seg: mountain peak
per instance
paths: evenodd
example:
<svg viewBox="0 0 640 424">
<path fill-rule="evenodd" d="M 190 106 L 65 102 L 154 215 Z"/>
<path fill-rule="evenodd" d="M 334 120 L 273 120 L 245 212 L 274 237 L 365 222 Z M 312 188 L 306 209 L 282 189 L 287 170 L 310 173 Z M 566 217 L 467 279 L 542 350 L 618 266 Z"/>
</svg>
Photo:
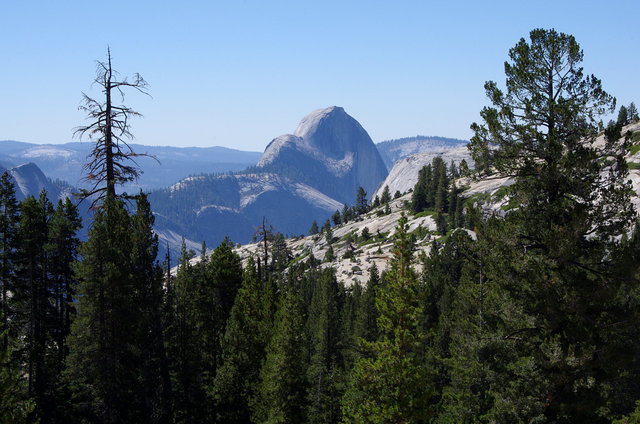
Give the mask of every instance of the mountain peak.
<svg viewBox="0 0 640 424">
<path fill-rule="evenodd" d="M 320 125 L 322 121 L 328 118 L 341 119 L 348 118 L 353 119 L 346 113 L 342 107 L 336 106 L 331 106 L 326 108 L 314 110 L 302 119 L 294 133 L 295 136 L 302 137 L 308 136 L 317 130 L 318 125 Z"/>
<path fill-rule="evenodd" d="M 293 135 L 289 134 L 277 137 L 268 145 L 257 166 L 267 170 L 285 172 L 292 177 L 301 178 L 303 182 L 344 203 L 354 203 L 356 190 L 361 186 L 370 194 L 387 175 L 387 169 L 375 145 L 364 128 L 340 106 L 333 106 L 315 110 L 302 119 Z"/>
</svg>

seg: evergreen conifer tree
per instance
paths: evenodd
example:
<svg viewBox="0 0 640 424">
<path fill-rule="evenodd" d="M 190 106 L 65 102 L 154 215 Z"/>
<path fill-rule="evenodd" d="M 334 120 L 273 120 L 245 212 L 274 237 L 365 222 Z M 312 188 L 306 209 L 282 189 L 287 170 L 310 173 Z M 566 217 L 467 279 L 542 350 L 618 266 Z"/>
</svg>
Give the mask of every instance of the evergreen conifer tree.
<svg viewBox="0 0 640 424">
<path fill-rule="evenodd" d="M 76 272 L 80 282 L 78 291 L 77 316 L 73 323 L 69 343 L 70 353 L 67 370 L 67 377 L 74 394 L 75 415 L 89 421 L 111 422 L 142 421 L 140 400 L 136 394 L 140 393 L 138 345 L 137 345 L 139 310 L 136 300 L 137 286 L 132 279 L 133 273 L 130 260 L 131 238 L 131 219 L 122 202 L 108 196 L 103 205 L 95 214 L 88 240 L 79 250 L 83 260 L 77 264 Z"/>
<path fill-rule="evenodd" d="M 2 286 L 1 299 L 2 322 L 0 327 L 0 331 L 8 330 L 10 321 L 14 321 L 13 316 L 14 312 L 10 310 L 9 301 L 9 295 L 11 291 L 15 289 L 16 282 L 15 278 L 18 242 L 19 214 L 19 210 L 17 202 L 15 198 L 15 188 L 8 173 L 4 172 L 0 177 L 0 277 Z M 16 335 L 15 329 L 2 340 L 2 347 L 7 348 L 8 338 Z"/>
<path fill-rule="evenodd" d="M 257 423 L 301 423 L 305 421 L 307 410 L 306 398 L 307 392 L 305 340 L 302 301 L 296 288 L 289 286 L 281 297 L 279 306 L 276 315 L 272 335 L 266 349 L 266 357 L 260 371 L 260 381 L 258 385 L 258 393 L 254 405 L 254 416 L 253 421 Z"/>
<path fill-rule="evenodd" d="M 425 335 L 422 331 L 420 323 L 423 312 L 420 303 L 422 289 L 415 273 L 411 266 L 413 253 L 413 244 L 409 235 L 406 217 L 402 216 L 396 229 L 394 247 L 394 254 L 388 284 L 378 292 L 376 303 L 379 312 L 378 323 L 381 333 L 380 340 L 364 344 L 368 355 L 357 360 L 353 372 L 352 380 L 343 400 L 343 421 L 360 423 L 407 422 L 421 423 L 427 421 L 433 413 L 431 404 L 432 390 L 425 364 Z"/>
<path fill-rule="evenodd" d="M 594 142 L 601 114 L 613 111 L 614 99 L 603 91 L 599 79 L 584 75 L 580 64 L 584 56 L 574 37 L 551 30 L 536 29 L 530 33 L 530 41 L 523 39 L 509 52 L 510 60 L 505 63 L 506 92 L 501 91 L 493 81 L 484 85 L 495 106 L 485 108 L 481 114 L 485 123 L 473 125 L 472 151 L 475 157 L 488 145 L 492 145 L 492 164 L 501 174 L 516 176 L 516 182 L 510 189 L 510 195 L 521 207 L 508 214 L 498 230 L 488 233 L 493 251 L 501 251 L 502 257 L 494 257 L 497 269 L 492 275 L 506 300 L 514 303 L 512 310 L 518 311 L 506 333 L 516 354 L 504 362 L 512 365 L 521 364 L 532 372 L 512 376 L 510 387 L 539 387 L 529 382 L 543 380 L 543 416 L 551 422 L 605 422 L 609 411 L 624 407 L 616 403 L 621 398 L 609 389 L 619 385 L 614 380 L 619 368 L 635 375 L 635 365 L 629 362 L 629 345 L 621 346 L 625 337 L 613 336 L 631 331 L 636 314 L 621 319 L 627 298 L 626 280 L 617 278 L 615 259 L 621 250 L 620 237 L 629 230 L 633 213 L 629 200 L 623 140 L 610 136 L 602 146 Z M 500 410 L 519 410 L 515 396 Z"/>
<path fill-rule="evenodd" d="M 308 402 L 308 423 L 336 423 L 340 417 L 339 402 L 341 394 L 342 371 L 340 367 L 339 347 L 340 335 L 340 320 L 338 308 L 338 285 L 333 270 L 325 269 L 318 277 L 314 286 L 307 318 L 307 327 L 310 338 L 310 344 L 309 349 L 310 361 L 307 372 L 307 379 L 309 383 L 307 398 Z"/>
<path fill-rule="evenodd" d="M 260 365 L 265 354 L 265 350 L 268 322 L 264 316 L 265 310 L 262 303 L 263 295 L 263 288 L 256 270 L 254 261 L 250 257 L 244 270 L 242 284 L 238 292 L 227 323 L 221 346 L 221 365 L 217 370 L 213 385 L 210 389 L 210 393 L 215 402 L 218 422 L 231 423 L 249 423 L 252 415 L 250 408 L 251 402 L 256 398 L 259 379 Z"/>
<path fill-rule="evenodd" d="M 380 198 L 380 203 L 382 204 L 386 204 L 391 201 L 391 196 L 390 191 L 388 185 L 385 185 L 382 194 Z"/>
<path fill-rule="evenodd" d="M 25 397 L 27 390 L 25 386 L 25 379 L 22 371 L 12 360 L 13 349 L 7 343 L 9 337 L 8 330 L 4 329 L 0 334 L 0 368 L 0 423 L 24 424 L 34 422 L 33 413 L 35 405 L 34 401 Z"/>
</svg>

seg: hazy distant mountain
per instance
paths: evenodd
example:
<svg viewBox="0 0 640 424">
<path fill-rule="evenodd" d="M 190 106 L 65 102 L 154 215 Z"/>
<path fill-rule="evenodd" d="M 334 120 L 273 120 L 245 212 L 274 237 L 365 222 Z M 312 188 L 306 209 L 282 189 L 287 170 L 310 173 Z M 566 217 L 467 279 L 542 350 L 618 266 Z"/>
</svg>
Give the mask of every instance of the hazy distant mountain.
<svg viewBox="0 0 640 424">
<path fill-rule="evenodd" d="M 15 198 L 20 201 L 31 195 L 37 198 L 42 190 L 46 190 L 49 199 L 55 205 L 59 199 L 63 199 L 72 196 L 73 189 L 62 181 L 55 182 L 51 180 L 40 170 L 38 166 L 32 162 L 13 167 L 0 166 L 0 173 L 7 171 L 12 178 L 15 186 Z"/>
<path fill-rule="evenodd" d="M 424 136 L 418 135 L 414 137 L 409 137 L 379 142 L 376 145 L 387 167 L 391 169 L 396 161 L 417 153 L 429 153 L 433 151 L 444 151 L 453 148 L 465 146 L 469 141 L 451 138 L 431 136 Z"/>
<path fill-rule="evenodd" d="M 159 232 L 171 231 L 193 240 L 204 241 L 211 247 L 216 246 L 226 235 L 236 242 L 248 242 L 265 216 L 274 230 L 293 235 L 307 232 L 313 219 L 324 219 L 336 210 L 342 208 L 342 204 L 313 188 L 289 178 L 269 173 L 260 174 L 214 175 L 190 177 L 168 188 L 151 192 L 150 199 L 156 218 L 156 227 Z"/>
<path fill-rule="evenodd" d="M 364 129 L 339 106 L 313 111 L 303 119 L 293 135 L 280 136 L 269 144 L 256 166 L 244 173 L 232 175 L 214 175 L 190 177 L 166 189 L 153 192 L 150 198 L 156 216 L 157 228 L 170 230 L 194 240 L 205 240 L 209 246 L 217 245 L 226 234 L 235 242 L 248 242 L 264 216 L 271 223 L 276 231 L 292 235 L 306 233 L 314 219 L 321 223 L 345 203 L 353 204 L 358 185 L 371 193 L 386 176 L 387 170 L 375 146 Z"/>
<path fill-rule="evenodd" d="M 257 169 L 288 176 L 315 188 L 321 192 L 343 203 L 354 204 L 357 187 L 362 186 L 368 193 L 372 193 L 387 175 L 387 169 L 375 145 L 363 127 L 340 107 L 334 106 L 314 111 L 303 118 L 293 135 L 289 134 L 277 137 L 267 147 L 257 165 Z"/>
<path fill-rule="evenodd" d="M 168 186 L 187 176 L 205 173 L 220 173 L 242 170 L 256 163 L 260 156 L 260 152 L 249 152 L 214 146 L 209 148 L 187 147 L 147 146 L 132 144 L 134 152 L 147 153 L 156 157 L 158 161 L 151 158 L 141 157 L 137 160 L 143 174 L 137 183 L 128 185 L 124 190 L 130 192 L 136 192 L 140 189 L 147 191 Z M 64 180 L 74 186 L 82 187 L 86 184 L 83 180 L 84 175 L 83 166 L 92 146 L 92 142 L 79 142 L 56 145 L 35 144 L 13 141 L 0 141 L 0 163 L 6 167 L 16 166 L 26 162 L 34 162 L 49 178 Z"/>
</svg>

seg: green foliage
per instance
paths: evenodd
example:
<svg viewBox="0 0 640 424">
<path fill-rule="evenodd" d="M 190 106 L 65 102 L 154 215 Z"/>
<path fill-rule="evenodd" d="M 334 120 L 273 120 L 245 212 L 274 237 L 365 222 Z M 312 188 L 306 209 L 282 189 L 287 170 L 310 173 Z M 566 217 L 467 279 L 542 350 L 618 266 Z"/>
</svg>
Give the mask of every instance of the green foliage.
<svg viewBox="0 0 640 424">
<path fill-rule="evenodd" d="M 391 200 L 391 196 L 390 191 L 388 185 L 385 185 L 382 194 L 380 198 L 380 204 L 388 204 Z"/>
<path fill-rule="evenodd" d="M 639 169 L 640 169 L 640 163 L 634 162 L 628 162 L 628 165 L 629 169 L 634 169 L 632 170 Z"/>
<path fill-rule="evenodd" d="M 272 247 L 272 269 L 277 272 L 283 272 L 284 270 L 292 259 L 292 254 L 290 250 L 287 246 L 285 238 L 281 233 L 276 233 L 273 240 Z"/>
<path fill-rule="evenodd" d="M 432 390 L 424 364 L 425 358 L 424 344 L 426 339 L 420 325 L 422 289 L 411 266 L 413 251 L 413 246 L 407 230 L 407 219 L 403 216 L 399 221 L 395 236 L 394 253 L 388 284 L 377 293 L 376 305 L 379 312 L 378 323 L 382 337 L 377 341 L 364 343 L 367 354 L 356 361 L 350 386 L 343 400 L 344 422 L 363 422 L 377 423 L 400 422 L 426 422 L 432 414 L 431 400 Z"/>
<path fill-rule="evenodd" d="M 304 422 L 307 411 L 305 399 L 307 395 L 307 384 L 305 360 L 306 356 L 305 346 L 303 312 L 300 296 L 295 287 L 289 287 L 281 299 L 280 304 L 276 313 L 272 336 L 266 348 L 266 358 L 260 372 L 260 377 L 258 385 L 258 394 L 254 404 L 254 422 L 261 423 L 285 423 Z"/>
<path fill-rule="evenodd" d="M 619 368 L 635 375 L 635 366 L 628 362 L 629 346 L 623 347 L 637 315 L 626 307 L 628 299 L 625 279 L 617 279 L 616 266 L 610 258 L 620 256 L 619 237 L 630 228 L 632 214 L 629 199 L 622 145 L 615 131 L 610 132 L 602 149 L 591 144 L 598 129 L 597 116 L 612 109 L 613 102 L 595 77 L 584 77 L 579 66 L 583 56 L 573 37 L 550 30 L 533 30 L 528 44 L 523 38 L 510 52 L 510 61 L 505 64 L 506 94 L 490 81 L 485 87 L 494 106 L 482 109 L 483 125 L 473 124 L 472 153 L 479 159 L 488 143 L 496 147 L 491 151 L 492 165 L 503 174 L 517 176 L 509 193 L 521 207 L 501 220 L 492 220 L 486 225 L 480 225 L 479 258 L 467 274 L 481 286 L 462 284 L 458 299 L 480 299 L 490 308 L 465 311 L 468 317 L 456 319 L 467 331 L 460 339 L 464 344 L 459 352 L 477 352 L 475 358 L 452 352 L 452 377 L 483 381 L 482 392 L 456 392 L 460 407 L 450 411 L 468 410 L 470 404 L 477 408 L 473 414 L 489 421 L 512 422 L 544 419 L 556 422 L 605 422 L 619 397 L 614 388 L 623 382 L 609 380 Z M 460 380 L 459 388 L 473 380 Z M 473 338 L 482 342 L 473 346 Z"/>
<path fill-rule="evenodd" d="M 315 282 L 307 316 L 307 329 L 309 336 L 309 364 L 307 370 L 308 391 L 307 396 L 308 413 L 306 423 L 337 423 L 340 418 L 340 411 L 339 402 L 342 395 L 342 388 L 343 371 L 341 367 L 341 353 L 339 347 L 341 341 L 339 307 L 339 288 L 333 270 L 327 269 L 317 276 L 310 276 Z"/>
<path fill-rule="evenodd" d="M 76 272 L 80 280 L 77 316 L 73 323 L 69 341 L 70 353 L 67 370 L 67 377 L 74 394 L 73 402 L 76 407 L 75 415 L 89 421 L 115 422 L 119 420 L 135 421 L 141 419 L 139 415 L 140 399 L 136 396 L 140 389 L 136 366 L 138 362 L 135 324 L 139 319 L 137 305 L 132 294 L 136 293 L 129 257 L 131 244 L 131 219 L 122 202 L 108 197 L 103 206 L 94 216 L 93 224 L 89 232 L 89 240 L 79 249 L 83 260 L 77 264 Z"/>
<path fill-rule="evenodd" d="M 334 214 L 332 216 L 332 220 L 334 224 L 334 226 L 337 226 L 341 224 L 342 222 L 342 218 L 340 213 L 337 209 Z"/>
<path fill-rule="evenodd" d="M 250 404 L 252 400 L 256 398 L 259 378 L 260 365 L 265 353 L 265 347 L 268 331 L 268 322 L 265 316 L 266 311 L 262 304 L 263 288 L 256 270 L 254 261 L 250 258 L 244 270 L 242 285 L 237 295 L 229 317 L 221 345 L 221 365 L 217 370 L 213 385 L 210 389 L 210 393 L 214 400 L 216 408 L 218 421 L 228 423 L 245 423 L 250 421 L 251 413 Z"/>
<path fill-rule="evenodd" d="M 361 187 L 359 187 L 356 194 L 356 200 L 355 205 L 356 215 L 362 215 L 369 211 L 369 206 L 367 198 L 366 199 L 367 194 L 365 190 Z"/>
<path fill-rule="evenodd" d="M 446 219 L 443 214 L 447 213 L 451 221 L 455 221 L 455 213 L 457 205 L 457 201 L 458 191 L 454 184 L 450 189 L 450 178 L 447 174 L 447 167 L 441 157 L 436 156 L 430 165 L 427 165 L 420 170 L 417 182 L 412 193 L 411 209 L 416 215 L 426 211 L 434 211 L 437 217 L 440 217 L 440 232 L 446 232 Z M 455 166 L 451 169 L 455 172 Z"/>
<path fill-rule="evenodd" d="M 8 173 L 4 172 L 0 178 L 0 277 L 2 286 L 1 299 L 0 298 L 1 305 L 2 323 L 0 331 L 8 330 L 8 322 L 12 317 L 13 312 L 9 309 L 9 291 L 14 290 L 15 280 L 15 269 L 17 257 L 18 237 L 19 210 L 15 197 L 15 188 Z"/>
<path fill-rule="evenodd" d="M 630 117 L 628 111 L 628 109 L 623 105 L 622 105 L 619 110 L 616 123 L 621 126 L 622 126 L 626 125 L 630 123 Z"/>
<path fill-rule="evenodd" d="M 335 261 L 335 255 L 334 250 L 332 245 L 329 245 L 323 259 L 324 262 L 332 262 L 334 259 Z"/>
<path fill-rule="evenodd" d="M 467 161 L 464 159 L 463 158 L 459 164 L 459 172 L 460 176 L 465 177 L 469 176 L 471 172 L 468 165 Z"/>
<path fill-rule="evenodd" d="M 612 424 L 640 424 L 640 401 L 636 401 L 636 408 L 629 414 L 621 418 L 612 421 Z"/>
<path fill-rule="evenodd" d="M 634 102 L 631 102 L 627 108 L 628 117 L 631 122 L 637 122 L 640 118 L 638 115 L 638 112 Z"/>
<path fill-rule="evenodd" d="M 74 415 L 80 420 L 109 422 L 128 421 L 161 421 L 168 416 L 168 372 L 161 323 L 161 312 L 163 297 L 161 282 L 162 271 L 155 261 L 157 253 L 157 237 L 152 233 L 153 217 L 145 195 L 137 198 L 137 211 L 131 216 L 122 202 L 108 197 L 94 217 L 88 240 L 79 250 L 83 260 L 77 263 L 76 272 L 80 280 L 77 316 L 73 323 L 69 340 L 70 355 L 67 364 L 66 378 L 73 394 Z"/>
<path fill-rule="evenodd" d="M 26 389 L 24 375 L 11 359 L 14 351 L 7 345 L 8 337 L 8 330 L 4 330 L 0 335 L 0 422 L 5 423 L 19 424 L 33 422 L 32 414 L 35 408 L 35 404 L 33 400 L 25 397 Z"/>
</svg>

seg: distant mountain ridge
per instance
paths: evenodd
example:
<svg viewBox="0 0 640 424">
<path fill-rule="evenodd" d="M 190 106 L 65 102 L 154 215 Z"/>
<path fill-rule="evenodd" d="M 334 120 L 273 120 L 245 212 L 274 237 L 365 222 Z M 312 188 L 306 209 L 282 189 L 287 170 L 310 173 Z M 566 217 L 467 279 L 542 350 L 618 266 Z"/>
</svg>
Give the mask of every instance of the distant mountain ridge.
<svg viewBox="0 0 640 424">
<path fill-rule="evenodd" d="M 425 153 L 434 150 L 444 150 L 464 146 L 469 142 L 466 140 L 435 136 L 426 136 L 418 135 L 414 137 L 407 137 L 379 142 L 376 145 L 387 167 L 391 169 L 397 161 L 417 153 Z"/>
<path fill-rule="evenodd" d="M 168 186 L 187 176 L 205 173 L 219 173 L 240 171 L 256 163 L 261 153 L 242 151 L 218 146 L 202 148 L 192 147 L 150 146 L 133 144 L 131 146 L 135 152 L 148 154 L 156 157 L 158 161 L 148 157 L 137 157 L 137 162 L 143 173 L 137 182 L 124 187 L 125 191 L 134 193 L 140 190 L 147 191 Z M 85 186 L 83 166 L 92 147 L 92 143 L 88 141 L 62 144 L 38 144 L 7 140 L 0 142 L 0 163 L 7 167 L 17 166 L 29 162 L 35 163 L 50 178 L 63 180 L 74 186 L 81 187 Z"/>
<path fill-rule="evenodd" d="M 140 158 L 139 165 L 144 173 L 139 183 L 123 188 L 131 194 L 139 190 L 151 191 L 150 200 L 156 219 L 156 231 L 175 253 L 183 236 L 189 249 L 203 241 L 214 247 L 226 236 L 237 242 L 248 243 L 264 216 L 276 230 L 290 235 L 306 234 L 312 221 L 322 222 L 345 204 L 354 204 L 358 186 L 364 187 L 370 200 L 390 180 L 385 163 L 414 153 L 428 151 L 427 155 L 441 154 L 464 147 L 465 141 L 441 137 L 407 137 L 374 144 L 364 128 L 340 106 L 314 110 L 303 118 L 293 133 L 274 138 L 266 147 L 264 153 L 246 152 L 221 147 L 201 148 L 187 148 L 132 145 L 135 152 L 156 155 L 163 165 L 150 158 Z M 92 146 L 91 142 L 80 142 L 57 145 L 35 144 L 16 141 L 0 141 L 0 164 L 9 167 L 30 161 L 37 171 L 26 165 L 21 167 L 31 178 L 22 178 L 19 171 L 16 180 L 23 179 L 26 193 L 36 195 L 41 188 L 57 179 L 69 181 L 73 186 L 81 186 L 82 167 Z M 405 187 L 407 175 L 417 171 L 409 167 L 399 174 L 394 172 L 393 187 Z M 47 191 L 55 191 L 52 185 Z"/>
</svg>

